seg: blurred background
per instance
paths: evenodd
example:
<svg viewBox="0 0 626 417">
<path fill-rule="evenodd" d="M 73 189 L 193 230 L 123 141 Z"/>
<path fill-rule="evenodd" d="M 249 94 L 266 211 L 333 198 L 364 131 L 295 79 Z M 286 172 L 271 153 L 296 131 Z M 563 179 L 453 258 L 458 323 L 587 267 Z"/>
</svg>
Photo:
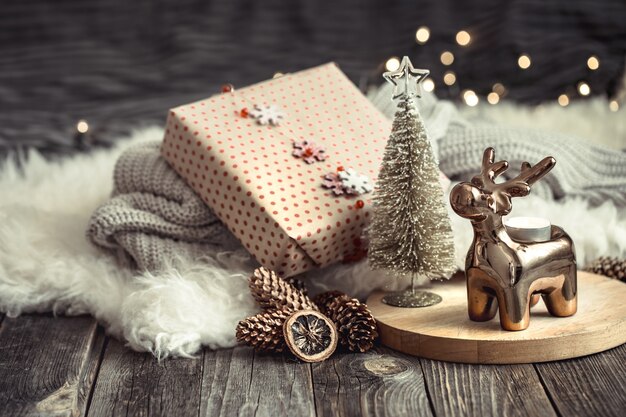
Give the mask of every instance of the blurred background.
<svg viewBox="0 0 626 417">
<path fill-rule="evenodd" d="M 409 55 L 415 65 L 432 70 L 424 88 L 467 107 L 483 103 L 499 106 L 504 100 L 534 105 L 552 102 L 564 107 L 594 97 L 603 97 L 607 111 L 618 112 L 621 105 L 626 48 L 626 0 L 420 0 L 288 0 L 232 0 L 228 1 L 172 0 L 24 0 L 0 5 L 0 155 L 31 146 L 50 156 L 77 152 L 77 143 L 86 140 L 79 133 L 88 131 L 90 144 L 105 145 L 133 128 L 150 124 L 163 125 L 168 108 L 218 93 L 225 82 L 240 87 L 272 77 L 276 72 L 291 72 L 334 60 L 363 91 L 382 83 L 381 72 L 396 68 L 402 55 Z"/>
</svg>

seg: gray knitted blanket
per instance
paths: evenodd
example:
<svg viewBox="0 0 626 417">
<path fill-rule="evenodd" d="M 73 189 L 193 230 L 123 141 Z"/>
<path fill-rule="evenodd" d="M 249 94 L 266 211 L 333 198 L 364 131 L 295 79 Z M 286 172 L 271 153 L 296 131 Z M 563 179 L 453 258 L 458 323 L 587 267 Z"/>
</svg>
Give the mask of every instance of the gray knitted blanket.
<svg viewBox="0 0 626 417">
<path fill-rule="evenodd" d="M 198 257 L 207 251 L 215 252 L 218 247 L 223 250 L 233 249 L 239 246 L 238 241 L 215 216 L 211 210 L 171 168 L 159 154 L 160 141 L 144 143 L 130 148 L 119 157 L 114 172 L 114 188 L 111 199 L 101 206 L 93 213 L 88 226 L 87 235 L 93 243 L 109 251 L 115 252 L 123 262 L 133 265 L 142 270 L 156 271 L 163 265 L 163 261 L 170 259 L 177 254 Z"/>
<path fill-rule="evenodd" d="M 200 256 L 204 253 L 237 248 L 241 245 L 220 222 L 203 202 L 169 166 L 159 155 L 160 142 L 152 142 L 126 150 L 118 160 L 114 173 L 114 188 L 112 198 L 93 213 L 87 232 L 89 239 L 98 246 L 117 253 L 120 258 L 143 270 L 156 270 L 175 255 Z M 451 103 L 439 101 L 432 95 L 425 95 L 418 103 L 438 155 L 441 170 L 453 180 L 467 179 L 479 171 L 483 150 L 489 146 L 496 148 L 497 157 L 508 160 L 511 166 L 509 175 L 517 173 L 523 161 L 536 162 L 548 155 L 554 156 L 558 163 L 549 175 L 533 187 L 533 193 L 556 199 L 568 196 L 579 196 L 589 199 L 593 205 L 609 200 L 621 207 L 626 207 L 626 153 L 601 148 L 568 136 L 524 129 L 503 128 L 492 125 L 470 123 L 463 119 Z M 369 98 L 389 117 L 393 117 L 395 106 L 389 98 L 389 88 L 381 88 Z"/>
</svg>

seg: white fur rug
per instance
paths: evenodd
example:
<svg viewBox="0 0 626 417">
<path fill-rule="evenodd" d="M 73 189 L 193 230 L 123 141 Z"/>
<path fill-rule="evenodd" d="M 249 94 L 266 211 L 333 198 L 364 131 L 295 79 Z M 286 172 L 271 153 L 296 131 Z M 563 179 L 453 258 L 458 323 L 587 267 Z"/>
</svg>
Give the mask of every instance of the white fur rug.
<svg viewBox="0 0 626 417">
<path fill-rule="evenodd" d="M 117 265 L 113 259 L 91 246 L 85 238 L 85 228 L 91 212 L 107 198 L 111 189 L 113 165 L 123 148 L 139 141 L 158 139 L 162 136 L 161 128 L 148 128 L 137 132 L 114 149 L 78 156 L 58 162 L 48 162 L 35 153 L 30 154 L 24 168 L 25 175 L 20 175 L 14 165 L 5 165 L 0 173 L 0 310 L 12 316 L 28 312 L 53 311 L 58 314 L 91 314 L 104 324 L 110 333 L 126 341 L 133 349 L 151 352 L 159 358 L 170 356 L 191 356 L 203 346 L 213 348 L 228 347 L 235 344 L 234 329 L 239 320 L 255 312 L 256 308 L 247 290 L 247 279 L 255 264 L 245 252 L 207 254 L 204 260 L 177 259 L 160 273 L 136 276 Z M 546 202 L 532 196 L 515 200 L 513 215 L 531 208 L 536 215 L 547 217 L 567 230 L 575 241 L 580 266 L 601 255 L 626 256 L 626 213 L 608 204 L 591 209 L 583 201 L 573 200 L 557 204 Z M 352 265 L 339 265 L 309 274 L 305 279 L 312 293 L 327 289 L 339 289 L 361 298 L 377 287 L 397 288 L 402 284 L 369 269 L 365 262 Z M 461 268 L 471 237 L 469 222 L 452 214 L 457 250 L 457 263 Z M 599 118 L 587 123 L 605 126 L 606 121 Z M 569 112 L 567 118 L 578 118 L 575 113 Z M 517 119 L 515 112 L 510 112 L 510 117 Z M 587 111 L 580 109 L 581 118 Z"/>
</svg>

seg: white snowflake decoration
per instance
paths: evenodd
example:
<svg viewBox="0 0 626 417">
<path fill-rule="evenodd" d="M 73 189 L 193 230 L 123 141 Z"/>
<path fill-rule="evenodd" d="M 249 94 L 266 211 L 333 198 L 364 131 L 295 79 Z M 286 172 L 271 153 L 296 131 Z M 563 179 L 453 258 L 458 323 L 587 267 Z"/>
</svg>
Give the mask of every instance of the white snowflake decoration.
<svg viewBox="0 0 626 417">
<path fill-rule="evenodd" d="M 368 177 L 364 175 L 361 175 L 353 169 L 349 167 L 349 169 L 341 171 L 338 174 L 343 184 L 344 190 L 346 193 L 360 195 L 358 194 L 368 193 L 372 191 L 373 187 Z"/>
<path fill-rule="evenodd" d="M 285 115 L 277 106 L 271 105 L 265 106 L 259 105 L 255 105 L 253 110 L 249 111 L 249 116 L 256 119 L 257 123 L 261 125 L 266 125 L 270 124 L 275 126 L 279 124 L 283 119 Z"/>
</svg>

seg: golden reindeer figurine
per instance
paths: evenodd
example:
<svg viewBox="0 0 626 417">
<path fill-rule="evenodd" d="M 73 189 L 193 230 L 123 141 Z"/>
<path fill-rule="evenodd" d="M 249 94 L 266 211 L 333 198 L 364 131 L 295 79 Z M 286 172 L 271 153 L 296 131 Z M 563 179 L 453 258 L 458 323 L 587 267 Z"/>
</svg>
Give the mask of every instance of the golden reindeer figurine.
<svg viewBox="0 0 626 417">
<path fill-rule="evenodd" d="M 543 242 L 517 242 L 508 235 L 502 220 L 512 209 L 511 197 L 522 197 L 529 194 L 530 186 L 550 171 L 556 163 L 555 158 L 547 157 L 533 167 L 525 161 L 518 176 L 505 182 L 495 183 L 494 179 L 508 168 L 508 161 L 494 162 L 495 152 L 493 148 L 487 148 L 484 153 L 480 175 L 473 177 L 470 183 L 464 182 L 455 186 L 450 195 L 451 206 L 457 214 L 471 221 L 474 231 L 474 238 L 466 259 L 466 270 L 469 318 L 475 321 L 485 321 L 493 319 L 499 306 L 501 327 L 506 330 L 523 330 L 528 327 L 531 303 L 535 305 L 541 295 L 551 315 L 561 317 L 574 315 L 577 308 L 577 273 L 574 246 L 570 237 L 559 227 L 552 225 L 550 240 Z"/>
</svg>

